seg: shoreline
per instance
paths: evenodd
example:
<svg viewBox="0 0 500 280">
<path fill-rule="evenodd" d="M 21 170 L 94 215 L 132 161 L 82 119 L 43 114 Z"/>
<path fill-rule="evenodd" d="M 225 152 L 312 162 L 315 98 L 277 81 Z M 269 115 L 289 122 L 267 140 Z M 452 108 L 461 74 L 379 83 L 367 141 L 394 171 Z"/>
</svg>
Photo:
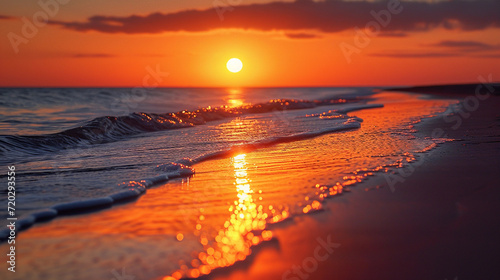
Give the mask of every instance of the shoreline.
<svg viewBox="0 0 500 280">
<path fill-rule="evenodd" d="M 391 191 L 383 174 L 379 174 L 353 187 L 350 194 L 327 200 L 324 212 L 298 217 L 284 226 L 278 226 L 272 231 L 279 242 L 279 249 L 271 248 L 261 250 L 247 270 L 234 270 L 208 279 L 327 279 L 333 277 L 337 279 L 494 279 L 500 272 L 497 263 L 500 252 L 500 225 L 494 218 L 500 211 L 500 192 L 498 188 L 500 169 L 500 98 L 492 96 L 465 117 L 457 128 L 457 121 L 451 121 L 441 116 L 424 119 L 415 126 L 418 135 L 427 136 L 442 130 L 446 136 L 457 140 L 444 143 L 426 153 L 424 162 L 418 161 L 400 169 L 409 175 Z M 317 238 L 328 238 L 341 245 L 323 261 L 315 258 L 315 251 L 319 244 Z M 463 102 L 464 96 L 448 95 Z M 458 110 L 453 116 L 464 116 Z"/>
<path fill-rule="evenodd" d="M 467 84 L 436 85 L 419 86 L 397 87 L 383 89 L 386 91 L 401 91 L 408 92 L 425 94 L 429 94 L 442 97 L 446 96 L 451 97 L 456 97 L 458 98 L 472 95 L 476 93 L 476 91 L 483 92 L 488 92 L 494 95 L 500 95 L 500 84 L 488 82 L 482 75 L 478 78 L 484 83 L 480 84 L 475 83 Z M 487 79 L 491 79 L 490 75 Z"/>
<path fill-rule="evenodd" d="M 237 263 L 229 268 L 216 269 L 202 279 L 326 279 L 335 276 L 339 279 L 407 278 L 414 279 L 461 279 L 460 275 L 470 277 L 479 268 L 489 272 L 494 268 L 496 258 L 492 257 L 488 263 L 479 258 L 480 264 L 461 256 L 460 249 L 472 253 L 480 241 L 480 253 L 490 254 L 485 243 L 491 244 L 500 231 L 496 228 L 487 232 L 491 218 L 486 214 L 498 211 L 500 207 L 494 205 L 499 196 L 489 185 L 499 170 L 495 152 L 500 142 L 500 116 L 495 110 L 500 104 L 500 98 L 493 96 L 472 112 L 458 110 L 449 117 L 425 118 L 415 126 L 420 137 L 432 135 L 439 127 L 443 132 L 443 138 L 458 138 L 459 140 L 438 144 L 439 147 L 417 155 L 418 160 L 406 167 L 392 170 L 396 175 L 401 171 L 406 175 L 391 188 L 385 178 L 392 173 L 379 172 L 351 188 L 351 192 L 324 201 L 324 210 L 305 215 L 300 215 L 268 227 L 273 233 L 273 240 L 252 247 L 253 252 L 246 261 Z M 99 252 L 114 255 L 121 251 L 117 246 L 136 252 L 129 257 L 137 257 L 137 252 L 144 251 L 137 267 L 132 267 L 139 279 L 158 279 L 153 271 L 137 271 L 142 266 L 158 269 L 172 261 L 191 257 L 168 253 L 176 246 L 175 234 L 187 229 L 181 216 L 162 226 L 156 224 L 167 221 L 155 208 L 184 190 L 184 181 L 165 187 L 152 188 L 152 196 L 144 196 L 132 204 L 125 204 L 103 212 L 75 217 L 69 217 L 36 226 L 20 236 L 23 243 L 35 245 L 45 244 L 47 251 L 68 253 L 80 267 L 91 266 L 96 259 L 104 265 L 103 276 L 108 266 L 116 268 L 131 262 L 129 258 L 102 260 Z M 372 116 L 363 130 L 348 132 L 344 135 L 331 135 L 330 140 L 350 135 L 361 135 L 369 131 L 383 129 L 385 120 L 396 124 L 401 113 L 416 109 L 414 104 L 420 104 L 414 96 L 415 102 L 403 107 L 388 102 L 387 107 L 359 112 L 359 117 Z M 258 175 L 260 169 L 250 169 L 247 173 L 253 188 L 266 190 L 266 176 Z M 217 171 L 232 165 L 229 158 L 200 164 L 200 170 Z M 319 138 L 313 141 L 296 142 L 297 146 L 310 147 L 306 150 L 313 155 L 310 162 L 315 162 L 321 154 L 310 144 L 325 141 Z M 250 153 L 247 159 L 249 166 L 262 164 L 271 159 L 259 158 L 256 154 L 270 156 L 269 151 Z M 196 190 L 196 184 L 210 182 L 212 172 L 200 172 L 188 186 Z M 199 237 L 184 234 L 184 246 L 200 251 Z M 311 174 L 325 179 L 333 175 L 321 174 L 316 171 L 290 185 L 302 186 L 310 184 Z M 185 215 L 198 209 L 177 209 L 173 207 L 162 207 L 170 216 Z M 234 181 L 233 174 L 241 174 L 236 165 L 227 173 L 221 173 L 219 180 Z M 483 180 L 480 187 L 481 201 L 467 200 L 470 193 L 475 194 L 474 183 Z M 468 240 L 473 240 L 475 228 L 485 229 L 479 233 L 487 237 L 467 246 L 462 245 Z M 194 204 L 203 203 L 202 196 L 212 193 L 204 189 L 200 197 L 192 197 Z M 474 152 L 477 164 L 471 168 L 472 161 L 466 157 L 468 152 Z M 75 238 L 81 240 L 63 249 L 58 246 Z M 458 270 L 468 263 L 476 264 L 469 270 Z M 77 267 L 63 267 L 62 271 L 78 271 Z M 458 128 L 453 128 L 457 123 L 456 115 L 463 118 Z M 213 211 L 218 205 L 205 206 L 205 211 Z M 213 212 L 221 214 L 223 223 L 227 210 Z M 96 252 L 85 253 L 89 247 L 95 247 Z M 462 237 L 456 239 L 448 238 L 456 233 Z M 40 265 L 40 261 L 33 259 L 30 264 Z M 290 155 L 282 159 L 294 159 Z M 380 110 L 388 113 L 379 115 Z M 154 212 L 145 212 L 147 208 Z M 139 223 L 141 227 L 132 226 Z"/>
</svg>

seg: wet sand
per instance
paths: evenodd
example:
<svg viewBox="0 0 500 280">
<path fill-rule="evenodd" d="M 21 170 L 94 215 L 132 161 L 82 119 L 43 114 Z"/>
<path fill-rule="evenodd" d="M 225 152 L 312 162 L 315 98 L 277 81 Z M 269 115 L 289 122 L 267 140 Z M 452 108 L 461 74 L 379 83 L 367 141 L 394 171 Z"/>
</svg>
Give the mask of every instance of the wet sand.
<svg viewBox="0 0 500 280">
<path fill-rule="evenodd" d="M 354 187 L 350 193 L 328 200 L 324 212 L 313 215 L 297 217 L 294 221 L 273 230 L 279 244 L 260 251 L 251 264 L 247 267 L 217 276 L 212 279 L 419 279 L 496 279 L 500 273 L 498 262 L 500 258 L 500 224 L 497 218 L 500 212 L 500 98 L 492 96 L 480 103 L 476 111 L 461 110 L 450 117 L 460 116 L 462 122 L 458 127 L 456 118 L 433 118 L 416 125 L 419 134 L 426 136 L 443 131 L 449 137 L 457 140 L 439 145 L 410 167 L 399 169 L 407 176 L 391 190 L 384 174 L 380 174 Z M 341 244 L 323 261 L 325 252 L 317 238 L 326 240 L 329 235 L 332 243 Z M 315 257 L 315 250 L 319 250 L 319 258 Z"/>
</svg>

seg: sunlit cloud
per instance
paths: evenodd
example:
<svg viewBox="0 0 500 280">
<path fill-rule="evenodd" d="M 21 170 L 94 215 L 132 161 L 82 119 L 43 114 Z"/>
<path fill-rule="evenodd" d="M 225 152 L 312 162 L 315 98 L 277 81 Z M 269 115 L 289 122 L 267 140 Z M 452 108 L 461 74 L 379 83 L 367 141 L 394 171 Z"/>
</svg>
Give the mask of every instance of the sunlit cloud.
<svg viewBox="0 0 500 280">
<path fill-rule="evenodd" d="M 454 41 L 448 40 L 450 41 L 442 41 L 438 43 L 428 45 L 430 46 L 456 49 L 464 51 L 483 51 L 500 50 L 500 45 L 492 45 L 477 41 Z"/>
<path fill-rule="evenodd" d="M 0 15 L 0 20 L 5 20 L 14 19 L 14 17 L 4 15 Z"/>
<path fill-rule="evenodd" d="M 456 57 L 461 55 L 459 53 L 439 52 L 380 52 L 378 53 L 374 53 L 370 54 L 370 56 L 377 57 L 381 57 L 402 58 L 435 58 Z"/>
<path fill-rule="evenodd" d="M 277 2 L 262 4 L 240 5 L 224 14 L 224 20 L 220 20 L 214 8 L 203 10 L 186 10 L 173 13 L 155 13 L 147 15 L 132 15 L 123 17 L 98 15 L 90 17 L 85 21 L 50 21 L 54 25 L 59 25 L 65 28 L 81 32 L 94 31 L 108 33 L 124 33 L 128 34 L 174 32 L 184 31 L 191 32 L 202 32 L 211 30 L 228 28 L 251 29 L 264 31 L 283 30 L 291 31 L 306 30 L 314 30 L 327 33 L 338 32 L 350 29 L 357 26 L 362 27 L 374 19 L 370 11 L 380 11 L 387 8 L 387 3 L 380 1 L 341 1 L 331 0 L 316 2 L 302 0 L 294 2 Z M 465 1 L 458 0 L 437 2 L 407 1 L 401 2 L 404 9 L 401 15 L 393 15 L 390 22 L 383 30 L 389 34 L 397 34 L 401 35 L 407 32 L 426 31 L 438 28 L 465 30 L 480 30 L 493 27 L 500 28 L 500 18 L 498 14 L 500 7 L 500 2 L 487 0 Z"/>
<path fill-rule="evenodd" d="M 440 58 L 459 57 L 463 57 L 486 58 L 500 58 L 500 53 L 479 54 L 466 52 L 461 52 L 457 51 L 453 52 L 448 51 L 436 52 L 425 52 L 421 51 L 409 52 L 391 51 L 384 52 L 372 53 L 368 55 L 374 57 L 397 58 Z"/>
<path fill-rule="evenodd" d="M 73 54 L 67 55 L 63 54 L 60 56 L 75 58 L 107 58 L 126 57 L 165 57 L 165 55 L 159 54 L 136 54 L 118 55 L 106 53 L 75 53 L 77 54 Z"/>
<path fill-rule="evenodd" d="M 284 36 L 290 39 L 308 39 L 321 38 L 324 36 L 317 35 L 319 34 L 307 33 L 285 33 Z"/>
<path fill-rule="evenodd" d="M 500 54 L 485 54 L 481 55 L 477 55 L 476 57 L 485 58 L 500 58 Z"/>
<path fill-rule="evenodd" d="M 387 50 L 382 52 L 372 53 L 369 56 L 378 57 L 403 58 L 425 58 L 466 57 L 489 58 L 500 58 L 500 45 L 487 44 L 479 41 L 465 40 L 444 40 L 436 43 L 425 44 L 420 45 L 424 48 L 429 50 L 425 51 L 420 50 L 418 51 Z"/>
<path fill-rule="evenodd" d="M 400 38 L 409 36 L 410 35 L 406 32 L 399 32 L 395 31 L 397 32 L 382 32 L 377 36 L 382 37 L 391 37 Z"/>
<path fill-rule="evenodd" d="M 88 54 L 82 53 L 78 54 L 75 54 L 71 55 L 71 57 L 76 58 L 109 58 L 116 57 L 116 55 L 101 53 L 90 53 Z"/>
</svg>

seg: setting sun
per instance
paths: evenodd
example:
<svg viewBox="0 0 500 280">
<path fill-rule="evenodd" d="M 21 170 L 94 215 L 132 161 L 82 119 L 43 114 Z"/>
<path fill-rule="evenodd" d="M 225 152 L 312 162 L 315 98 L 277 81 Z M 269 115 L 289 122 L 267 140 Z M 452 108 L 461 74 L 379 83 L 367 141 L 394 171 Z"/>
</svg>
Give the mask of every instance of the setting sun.
<svg viewBox="0 0 500 280">
<path fill-rule="evenodd" d="M 232 58 L 227 62 L 226 66 L 229 71 L 233 73 L 235 73 L 240 72 L 243 66 L 243 65 L 240 59 L 236 58 Z"/>
</svg>

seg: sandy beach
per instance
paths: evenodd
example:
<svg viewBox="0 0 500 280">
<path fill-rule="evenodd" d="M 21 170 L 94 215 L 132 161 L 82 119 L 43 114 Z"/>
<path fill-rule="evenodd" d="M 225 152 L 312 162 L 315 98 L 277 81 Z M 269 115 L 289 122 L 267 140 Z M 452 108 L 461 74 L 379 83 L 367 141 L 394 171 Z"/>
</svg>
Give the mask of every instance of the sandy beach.
<svg viewBox="0 0 500 280">
<path fill-rule="evenodd" d="M 429 136 L 442 129 L 448 137 L 456 140 L 445 143 L 427 153 L 411 168 L 401 168 L 402 174 L 408 175 L 403 182 L 396 183 L 392 192 L 384 175 L 378 175 L 354 187 L 351 193 L 328 200 L 325 211 L 311 216 L 303 216 L 273 231 L 280 244 L 261 250 L 249 266 L 213 279 L 496 279 L 500 272 L 498 265 L 500 246 L 500 224 L 494 217 L 500 213 L 500 177 L 500 116 L 499 112 L 500 98 L 493 96 L 480 103 L 476 111 L 471 111 L 458 127 L 453 126 L 457 123 L 438 118 L 427 119 L 416 125 L 417 134 Z M 315 249 L 321 245 L 317 238 L 325 240 L 330 236 L 332 242 L 340 244 L 324 261 L 318 260 L 313 261 Z M 463 100 L 464 96 L 454 95 L 449 92 L 437 92 Z"/>
</svg>

